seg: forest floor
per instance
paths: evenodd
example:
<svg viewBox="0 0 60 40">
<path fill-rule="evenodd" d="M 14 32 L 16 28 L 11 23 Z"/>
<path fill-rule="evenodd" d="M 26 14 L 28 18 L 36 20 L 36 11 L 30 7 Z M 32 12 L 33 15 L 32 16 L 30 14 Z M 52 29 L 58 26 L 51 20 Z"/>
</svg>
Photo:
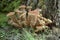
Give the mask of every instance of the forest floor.
<svg viewBox="0 0 60 40">
<path fill-rule="evenodd" d="M 2 24 L 1 21 L 2 20 L 0 19 L 0 25 L 4 25 L 2 26 L 0 26 L 0 40 L 60 40 L 60 28 L 53 27 L 52 29 L 47 29 L 43 32 L 39 32 L 38 34 L 34 33 L 30 33 L 28 30 L 28 29 L 25 28 L 21 30 L 22 29 L 15 28 L 11 26 L 7 25 L 7 27 L 4 22 Z M 3 18 L 2 22 L 4 20 L 5 22 L 5 15 L 4 17 L 0 16 L 0 18 L 1 18 Z"/>
<path fill-rule="evenodd" d="M 28 36 L 31 37 L 32 36 L 33 40 L 60 40 L 60 29 L 59 28 L 53 28 L 53 30 L 45 31 L 45 32 L 41 32 L 41 33 L 39 33 L 38 35 L 35 35 L 34 37 L 32 35 L 34 35 L 34 33 L 32 33 L 32 35 L 31 34 L 23 34 L 26 33 L 26 32 L 22 31 L 23 33 L 20 32 L 20 30 L 16 28 L 13 28 L 13 27 L 4 27 L 4 28 L 3 27 L 2 28 L 0 27 L 0 40 L 30 40 L 29 38 L 27 38 Z M 26 29 L 27 33 L 29 33 Z M 25 37 L 26 36 L 26 39 L 24 39 Z M 24 36 L 24 35 L 26 35 Z M 30 35 L 30 36 L 29 35 Z"/>
</svg>

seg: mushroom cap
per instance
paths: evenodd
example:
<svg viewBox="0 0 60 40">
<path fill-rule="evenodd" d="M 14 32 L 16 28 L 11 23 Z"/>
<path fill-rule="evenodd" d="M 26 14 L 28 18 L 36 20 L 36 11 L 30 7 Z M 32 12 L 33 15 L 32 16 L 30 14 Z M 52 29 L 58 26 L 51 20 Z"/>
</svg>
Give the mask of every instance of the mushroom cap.
<svg viewBox="0 0 60 40">
<path fill-rule="evenodd" d="M 15 12 L 11 12 L 7 14 L 7 16 L 11 16 L 15 14 Z"/>
<path fill-rule="evenodd" d="M 27 9 L 31 9 L 32 7 L 31 6 L 27 6 Z"/>
<path fill-rule="evenodd" d="M 22 13 L 22 11 L 21 11 L 17 9 L 16 8 L 15 12 L 20 13 Z"/>
<path fill-rule="evenodd" d="M 43 25 L 45 25 L 45 21 L 41 20 L 40 19 L 40 24 Z"/>
<path fill-rule="evenodd" d="M 16 12 L 20 12 L 17 8 L 15 11 Z"/>
<path fill-rule="evenodd" d="M 49 19 L 47 19 L 48 23 L 52 23 L 53 22 Z"/>
<path fill-rule="evenodd" d="M 36 8 L 36 10 L 38 10 L 40 12 L 43 10 L 39 8 Z"/>
<path fill-rule="evenodd" d="M 21 6 L 18 7 L 20 8 L 26 8 L 26 6 L 25 5 L 21 5 Z"/>
</svg>

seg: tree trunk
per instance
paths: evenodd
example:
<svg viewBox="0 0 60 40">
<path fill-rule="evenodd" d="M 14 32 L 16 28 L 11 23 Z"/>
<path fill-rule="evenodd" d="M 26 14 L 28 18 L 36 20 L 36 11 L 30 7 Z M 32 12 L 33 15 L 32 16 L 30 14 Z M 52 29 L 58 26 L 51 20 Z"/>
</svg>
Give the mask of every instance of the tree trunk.
<svg viewBox="0 0 60 40">
<path fill-rule="evenodd" d="M 58 14 L 57 9 L 60 9 L 60 7 L 57 6 L 60 5 L 60 2 L 59 4 L 58 0 L 46 0 L 45 3 L 46 7 L 45 12 L 45 17 L 46 17 L 50 19 L 58 26 L 60 26 L 59 22 L 60 24 L 59 20 L 60 21 L 59 19 L 60 19 L 60 18 L 59 18 L 60 14 Z M 58 17 L 58 15 L 59 15 L 59 16 Z"/>
</svg>

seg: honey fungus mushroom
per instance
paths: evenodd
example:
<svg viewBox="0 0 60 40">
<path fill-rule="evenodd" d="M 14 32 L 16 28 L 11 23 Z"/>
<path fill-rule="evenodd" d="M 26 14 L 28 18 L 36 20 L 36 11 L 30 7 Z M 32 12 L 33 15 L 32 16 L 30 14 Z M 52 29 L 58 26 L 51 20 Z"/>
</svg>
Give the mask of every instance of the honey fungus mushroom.
<svg viewBox="0 0 60 40">
<path fill-rule="evenodd" d="M 33 6 L 27 6 L 28 11 L 31 11 L 32 7 Z"/>
<path fill-rule="evenodd" d="M 11 12 L 7 14 L 7 16 L 9 19 L 8 20 L 8 24 L 14 25 L 16 27 L 21 27 L 21 25 L 19 21 L 15 15 L 15 12 Z"/>
<path fill-rule="evenodd" d="M 21 14 L 26 13 L 25 8 L 27 7 L 24 5 L 20 5 L 22 6 L 18 6 L 20 7 L 14 11 L 17 13 L 19 14 L 17 15 Z"/>
<path fill-rule="evenodd" d="M 26 6 L 24 5 L 20 5 L 22 6 L 19 6 L 20 11 L 21 10 L 25 10 Z"/>
<path fill-rule="evenodd" d="M 8 13 L 7 15 L 9 18 L 8 22 L 10 22 L 10 24 L 15 26 L 16 27 L 22 28 L 21 27 L 23 28 L 23 24 L 26 28 L 26 26 L 29 26 L 33 28 L 33 29 L 36 28 L 35 31 L 36 32 L 37 32 L 44 29 L 48 27 L 47 25 L 53 22 L 51 20 L 44 17 L 43 16 L 43 15 L 39 12 L 43 10 L 36 8 L 38 9 L 32 10 L 31 11 L 32 7 L 30 6 L 21 5 L 21 6 L 18 7 L 22 10 L 17 9 L 13 12 Z M 27 19 L 26 17 L 26 13 L 28 13 Z M 25 8 L 29 9 L 28 10 L 28 12 L 27 12 Z M 16 17 L 16 15 L 17 15 L 17 16 Z"/>
</svg>

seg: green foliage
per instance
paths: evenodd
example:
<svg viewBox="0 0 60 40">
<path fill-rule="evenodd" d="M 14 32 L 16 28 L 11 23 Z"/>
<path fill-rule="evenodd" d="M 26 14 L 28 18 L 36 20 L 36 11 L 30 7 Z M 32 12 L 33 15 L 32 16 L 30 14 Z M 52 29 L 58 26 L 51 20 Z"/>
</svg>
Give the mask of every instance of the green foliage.
<svg viewBox="0 0 60 40">
<path fill-rule="evenodd" d="M 7 19 L 6 14 L 0 14 L 0 26 L 6 26 L 7 24 Z"/>
<path fill-rule="evenodd" d="M 5 36 L 6 32 L 5 34 L 5 31 L 0 30 L 0 40 L 3 40 Z"/>
<path fill-rule="evenodd" d="M 25 37 L 21 39 L 28 40 L 35 40 L 34 37 L 30 34 L 32 33 L 30 33 L 25 29 L 23 27 L 23 37 Z"/>
<path fill-rule="evenodd" d="M 12 11 L 20 5 L 20 0 L 1 0 L 3 1 L 0 0 L 0 11 L 3 12 L 7 12 Z"/>
<path fill-rule="evenodd" d="M 0 28 L 0 40 L 7 40 L 5 39 L 10 40 L 14 40 L 12 39 L 17 40 L 46 40 L 46 38 L 47 34 L 45 34 L 49 31 L 46 30 L 45 31 L 47 32 L 40 32 L 38 35 L 34 33 L 29 32 L 27 28 L 23 28 L 21 31 L 21 29 L 13 28 L 13 26 L 11 30 L 11 27 L 8 28 L 10 29 L 6 29 L 6 30 L 2 28 L 1 30 Z M 48 34 L 50 33 L 51 35 L 50 31 Z M 34 36 L 34 34 L 35 34 L 35 35 Z"/>
<path fill-rule="evenodd" d="M 22 36 L 21 40 L 46 40 L 46 36 L 51 32 L 50 30 L 48 29 L 43 32 L 41 32 L 38 34 L 29 32 L 27 29 L 28 28 L 23 28 L 22 35 Z M 46 32 L 50 31 L 49 33 Z"/>
</svg>

